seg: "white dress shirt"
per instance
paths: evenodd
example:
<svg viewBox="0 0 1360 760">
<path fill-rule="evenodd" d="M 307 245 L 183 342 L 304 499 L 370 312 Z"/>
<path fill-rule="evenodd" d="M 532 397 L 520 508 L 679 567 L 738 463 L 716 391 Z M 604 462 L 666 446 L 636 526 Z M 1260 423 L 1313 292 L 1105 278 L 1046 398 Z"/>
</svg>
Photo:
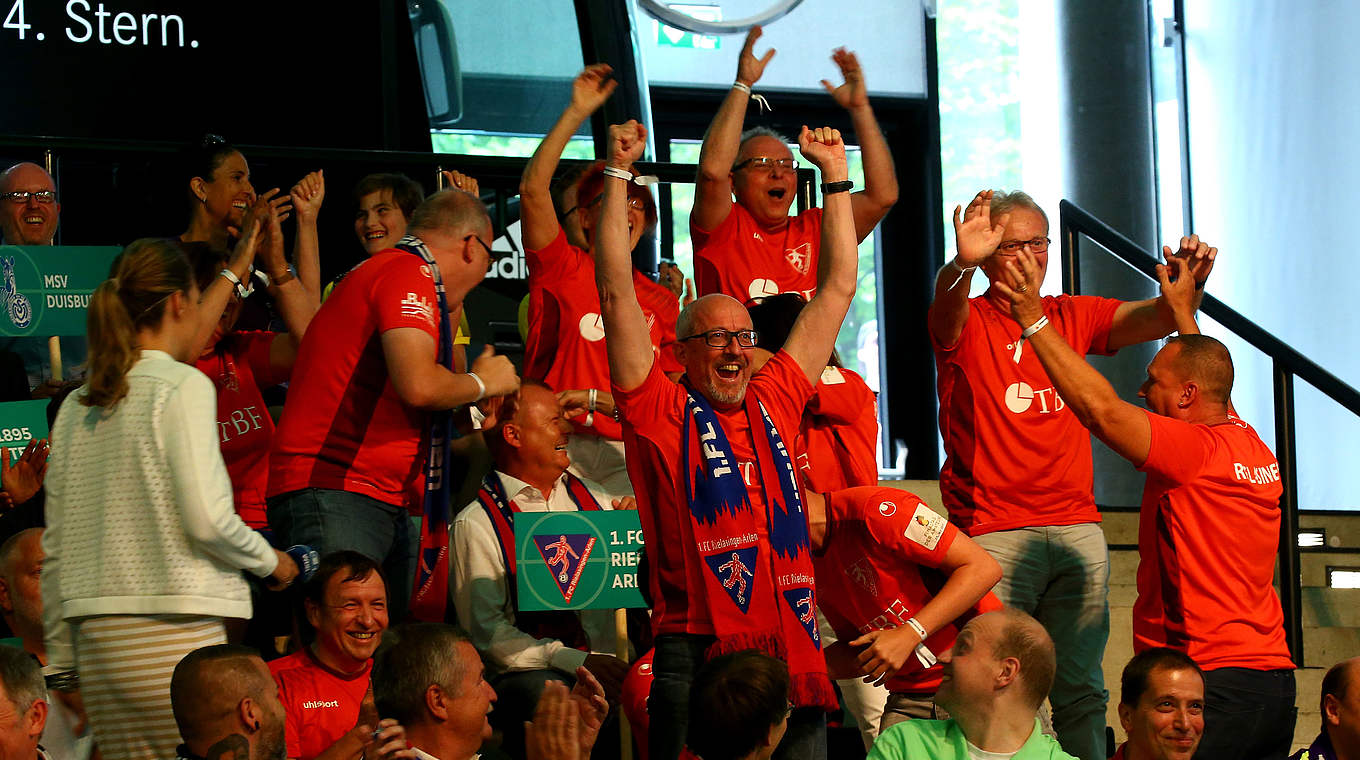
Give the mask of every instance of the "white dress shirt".
<svg viewBox="0 0 1360 760">
<path fill-rule="evenodd" d="M 584 663 L 587 653 L 567 646 L 555 639 L 537 639 L 516 627 L 507 584 L 507 572 L 499 540 L 485 510 L 478 501 L 474 501 L 461 511 L 451 526 L 452 559 L 450 585 L 460 624 L 466 629 L 476 649 L 487 658 L 489 667 L 494 673 L 554 668 L 571 674 Z M 537 488 L 497 470 L 507 496 L 522 512 L 578 511 L 568 492 L 564 474 L 556 480 L 546 498 Z M 585 610 L 577 612 L 593 652 L 613 653 L 615 645 L 614 611 L 610 610 Z M 604 489 L 589 481 L 582 480 L 603 509 L 612 509 Z"/>
</svg>

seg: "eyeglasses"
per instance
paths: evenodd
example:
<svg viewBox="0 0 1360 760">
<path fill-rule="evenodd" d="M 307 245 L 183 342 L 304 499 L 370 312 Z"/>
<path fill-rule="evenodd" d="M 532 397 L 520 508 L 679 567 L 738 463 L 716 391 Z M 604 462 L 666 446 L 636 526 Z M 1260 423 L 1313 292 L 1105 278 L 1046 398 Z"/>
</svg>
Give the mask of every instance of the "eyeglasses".
<svg viewBox="0 0 1360 760">
<path fill-rule="evenodd" d="M 27 203 L 31 197 L 36 202 L 40 204 L 52 204 L 55 200 L 56 195 L 54 191 L 39 191 L 35 192 L 23 191 L 14 191 L 0 194 L 4 199 L 8 200 L 17 205 L 21 205 Z"/>
<path fill-rule="evenodd" d="M 733 165 L 733 169 L 736 170 L 748 167 L 753 169 L 766 171 L 772 173 L 776 167 L 786 170 L 794 170 L 798 168 L 799 164 L 794 158 L 783 158 L 777 159 L 766 157 L 754 157 Z"/>
<path fill-rule="evenodd" d="M 470 234 L 464 237 L 464 242 L 470 239 L 475 239 L 479 245 L 481 245 L 487 253 L 490 259 L 494 260 L 499 258 L 500 254 L 492 249 L 492 247 L 482 240 L 479 235 L 474 234 Z"/>
<path fill-rule="evenodd" d="M 998 247 L 998 251 L 1007 254 L 1013 255 L 1019 252 L 1023 247 L 1029 247 L 1032 252 L 1037 253 L 1047 251 L 1051 242 L 1050 238 L 1044 237 L 1039 237 L 1033 239 L 1021 241 L 1006 241 L 1001 243 Z"/>
<path fill-rule="evenodd" d="M 754 330 L 746 330 L 730 331 L 723 329 L 715 329 L 681 338 L 685 341 L 702 338 L 708 346 L 716 348 L 727 348 L 734 339 L 739 347 L 752 348 L 757 345 L 758 333 Z"/>
</svg>

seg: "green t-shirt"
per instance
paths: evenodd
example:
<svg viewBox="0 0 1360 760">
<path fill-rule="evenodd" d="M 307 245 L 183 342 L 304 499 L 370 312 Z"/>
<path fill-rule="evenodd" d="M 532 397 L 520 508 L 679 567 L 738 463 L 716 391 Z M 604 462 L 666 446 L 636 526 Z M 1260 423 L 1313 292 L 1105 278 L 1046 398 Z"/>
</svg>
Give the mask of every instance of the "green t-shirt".
<svg viewBox="0 0 1360 760">
<path fill-rule="evenodd" d="M 910 720 L 894 725 L 878 737 L 870 751 L 867 760 L 970 760 L 967 741 L 954 719 L 946 720 Z M 1057 741 L 1043 733 L 1036 716 L 1034 729 L 1030 737 L 1014 756 L 1012 760 L 1077 760 L 1062 750 Z"/>
</svg>

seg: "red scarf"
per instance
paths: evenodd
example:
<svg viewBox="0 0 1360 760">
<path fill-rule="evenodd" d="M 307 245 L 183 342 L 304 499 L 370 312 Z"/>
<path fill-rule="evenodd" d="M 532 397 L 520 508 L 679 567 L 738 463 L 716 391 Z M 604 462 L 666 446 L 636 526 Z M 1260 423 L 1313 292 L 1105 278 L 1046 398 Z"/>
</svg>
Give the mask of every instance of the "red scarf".
<svg viewBox="0 0 1360 760">
<path fill-rule="evenodd" d="M 683 431 L 684 498 L 690 512 L 696 546 L 708 572 L 703 573 L 707 604 L 718 641 L 708 651 L 708 657 L 748 649 L 759 649 L 788 663 L 791 679 L 791 699 L 796 706 L 835 709 L 837 701 L 826 672 L 816 618 L 815 590 L 806 516 L 792 459 L 764 405 L 748 391 L 744 404 L 764 498 L 763 511 L 752 505 L 727 436 L 707 399 L 686 385 L 688 393 Z M 758 537 L 759 520 L 766 524 L 768 541 Z"/>
</svg>

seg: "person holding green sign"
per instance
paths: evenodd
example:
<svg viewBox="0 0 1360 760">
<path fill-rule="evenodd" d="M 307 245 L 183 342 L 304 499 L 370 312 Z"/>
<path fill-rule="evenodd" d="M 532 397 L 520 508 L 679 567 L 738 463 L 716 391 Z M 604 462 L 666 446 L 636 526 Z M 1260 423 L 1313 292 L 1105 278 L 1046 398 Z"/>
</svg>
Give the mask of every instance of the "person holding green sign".
<svg viewBox="0 0 1360 760">
<path fill-rule="evenodd" d="M 611 127 L 605 189 L 598 234 L 596 270 L 614 395 L 622 414 L 629 471 L 637 493 L 650 564 L 656 675 L 650 694 L 650 758 L 675 760 L 684 743 L 691 683 L 705 658 L 753 647 L 789 662 L 794 710 L 777 757 L 825 758 L 825 711 L 838 705 L 826 671 L 815 616 L 815 593 L 806 514 L 790 451 L 804 411 L 825 366 L 856 287 L 856 241 L 844 144 L 838 129 L 803 129 L 799 139 L 802 155 L 822 169 L 824 198 L 818 290 L 790 331 L 790 337 L 757 377 L 751 375 L 752 353 L 758 337 L 742 302 L 716 293 L 688 304 L 678 318 L 675 355 L 686 370 L 680 384 L 666 378 L 650 346 L 648 326 L 632 282 L 625 201 L 634 163 L 644 152 L 646 129 L 632 121 Z"/>
<path fill-rule="evenodd" d="M 219 451 L 211 381 L 186 363 L 195 353 L 201 298 L 188 261 L 176 241 L 144 238 L 128 246 L 115 263 L 113 275 L 93 293 L 89 312 L 90 380 L 64 401 L 53 428 L 56 446 L 48 472 L 43 574 L 44 626 L 49 667 L 59 699 L 71 700 L 67 691 L 79 688 L 101 753 L 106 760 L 171 757 L 179 740 L 169 698 L 169 684 L 175 660 L 202 645 L 225 642 L 224 618 L 251 618 L 250 593 L 241 569 L 286 587 L 300 571 L 296 563 L 243 523 L 233 509 L 230 482 Z"/>
</svg>

